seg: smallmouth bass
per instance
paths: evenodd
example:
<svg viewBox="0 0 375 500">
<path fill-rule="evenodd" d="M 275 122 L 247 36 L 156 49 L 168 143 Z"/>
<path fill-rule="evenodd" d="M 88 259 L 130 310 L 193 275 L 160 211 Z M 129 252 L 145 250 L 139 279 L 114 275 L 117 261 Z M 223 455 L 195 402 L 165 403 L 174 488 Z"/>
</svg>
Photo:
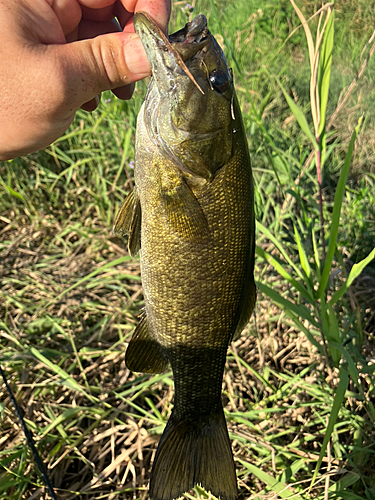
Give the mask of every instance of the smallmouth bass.
<svg viewBox="0 0 375 500">
<path fill-rule="evenodd" d="M 206 17 L 200 15 L 167 39 L 148 14 L 139 12 L 134 15 L 134 26 L 142 41 L 151 64 L 153 74 L 137 123 L 135 167 L 135 187 L 125 200 L 115 221 L 114 232 L 129 235 L 129 251 L 133 255 L 140 251 L 141 274 L 145 301 L 145 310 L 128 346 L 125 359 L 127 367 L 134 372 L 160 373 L 172 367 L 175 386 L 174 407 L 159 444 L 150 478 L 150 499 L 155 500 L 173 500 L 198 483 L 223 500 L 234 500 L 237 494 L 236 473 L 221 400 L 222 379 L 228 345 L 247 323 L 254 307 L 256 294 L 253 275 L 255 231 L 252 172 L 241 112 L 235 95 L 232 75 L 222 51 L 207 27 Z"/>
</svg>

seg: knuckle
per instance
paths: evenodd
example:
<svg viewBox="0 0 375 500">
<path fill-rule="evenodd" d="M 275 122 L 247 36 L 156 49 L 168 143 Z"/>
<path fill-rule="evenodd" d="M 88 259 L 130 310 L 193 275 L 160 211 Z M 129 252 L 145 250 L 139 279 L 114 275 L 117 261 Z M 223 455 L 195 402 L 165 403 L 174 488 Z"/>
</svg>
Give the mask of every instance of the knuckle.
<svg viewBox="0 0 375 500">
<path fill-rule="evenodd" d="M 122 45 L 117 38 L 117 35 L 112 34 L 97 37 L 92 44 L 92 52 L 96 65 L 99 69 L 100 75 L 105 81 L 103 83 L 107 89 L 112 89 L 119 86 L 128 83 L 127 69 L 124 56 L 124 52 L 122 49 Z"/>
</svg>

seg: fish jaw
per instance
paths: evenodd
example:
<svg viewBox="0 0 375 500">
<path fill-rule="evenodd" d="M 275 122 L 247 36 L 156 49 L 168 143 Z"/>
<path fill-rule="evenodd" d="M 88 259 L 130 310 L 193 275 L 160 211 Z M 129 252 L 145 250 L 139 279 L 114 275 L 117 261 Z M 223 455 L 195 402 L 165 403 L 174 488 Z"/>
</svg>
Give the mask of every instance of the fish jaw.
<svg viewBox="0 0 375 500">
<path fill-rule="evenodd" d="M 175 76 L 178 68 L 182 68 L 196 86 L 199 91 L 203 94 L 205 93 L 196 82 L 193 76 L 185 64 L 183 59 L 179 53 L 172 45 L 164 33 L 146 12 L 137 12 L 134 17 L 134 26 L 141 39 L 150 63 L 152 67 L 153 76 L 156 81 L 160 92 L 164 94 L 176 88 L 176 80 Z M 206 45 L 207 39 L 196 45 L 189 51 L 189 55 L 192 56 Z M 199 25 L 191 31 L 196 32 L 198 27 L 199 33 L 206 27 L 207 23 L 205 18 L 202 14 Z"/>
</svg>

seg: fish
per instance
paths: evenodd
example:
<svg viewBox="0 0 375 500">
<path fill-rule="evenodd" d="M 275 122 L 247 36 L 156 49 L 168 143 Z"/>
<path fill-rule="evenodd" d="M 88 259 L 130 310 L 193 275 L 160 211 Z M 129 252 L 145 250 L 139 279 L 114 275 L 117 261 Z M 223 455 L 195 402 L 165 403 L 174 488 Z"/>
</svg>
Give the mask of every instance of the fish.
<svg viewBox="0 0 375 500">
<path fill-rule="evenodd" d="M 233 339 L 238 337 L 250 319 L 256 301 L 256 289 L 253 276 L 255 235 L 253 179 L 247 141 L 240 108 L 235 93 L 232 71 L 228 66 L 222 50 L 208 28 L 205 15 L 198 15 L 182 29 L 167 37 L 146 12 L 137 12 L 134 16 L 134 26 L 141 39 L 152 67 L 152 77 L 137 121 L 134 171 L 135 189 L 127 196 L 115 220 L 113 229 L 116 234 L 127 235 L 129 252 L 133 256 L 140 250 L 140 265 L 145 307 L 125 353 L 125 364 L 133 372 L 162 373 L 172 367 L 174 382 L 174 406 L 157 448 L 150 477 L 149 495 L 152 500 L 173 500 L 199 484 L 222 500 L 234 500 L 237 495 L 236 471 L 221 398 L 223 374 L 228 346 Z"/>
</svg>

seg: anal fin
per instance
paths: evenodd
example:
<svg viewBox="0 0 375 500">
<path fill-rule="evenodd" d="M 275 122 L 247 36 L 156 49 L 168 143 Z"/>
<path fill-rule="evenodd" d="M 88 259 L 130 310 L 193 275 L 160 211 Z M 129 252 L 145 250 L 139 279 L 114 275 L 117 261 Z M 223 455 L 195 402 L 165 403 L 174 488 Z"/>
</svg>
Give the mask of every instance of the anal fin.
<svg viewBox="0 0 375 500">
<path fill-rule="evenodd" d="M 168 370 L 168 361 L 163 356 L 162 349 L 159 343 L 152 336 L 148 329 L 147 318 L 146 314 L 143 314 L 139 323 L 134 332 L 126 352 L 125 359 L 125 363 L 128 369 L 135 372 L 150 373 L 162 373 Z"/>
</svg>

